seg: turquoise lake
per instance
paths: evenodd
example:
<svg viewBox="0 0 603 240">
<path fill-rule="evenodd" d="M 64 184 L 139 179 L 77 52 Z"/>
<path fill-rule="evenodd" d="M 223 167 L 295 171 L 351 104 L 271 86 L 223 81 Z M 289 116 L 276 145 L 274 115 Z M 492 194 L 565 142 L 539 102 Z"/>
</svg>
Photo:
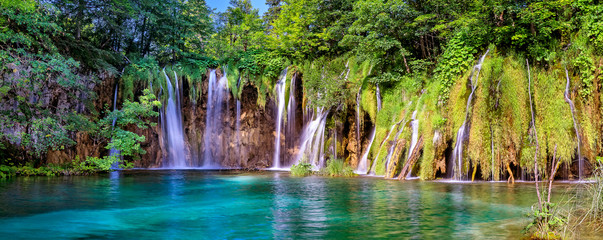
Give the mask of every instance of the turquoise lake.
<svg viewBox="0 0 603 240">
<path fill-rule="evenodd" d="M 365 239 L 369 238 L 404 239 L 516 239 L 521 237 L 521 229 L 528 221 L 526 215 L 537 200 L 533 184 L 523 183 L 515 184 L 482 182 L 470 183 L 409 181 L 403 182 L 364 177 L 350 178 L 307 177 L 303 178 L 291 177 L 288 172 L 204 171 L 189 170 L 173 171 L 154 170 L 139 171 L 116 172 L 94 176 L 64 177 L 21 177 L 0 182 L 0 236 L 12 239 L 68 239 L 83 238 L 106 239 L 329 239 Z M 563 192 L 571 186 L 558 185 L 554 192 Z"/>
</svg>

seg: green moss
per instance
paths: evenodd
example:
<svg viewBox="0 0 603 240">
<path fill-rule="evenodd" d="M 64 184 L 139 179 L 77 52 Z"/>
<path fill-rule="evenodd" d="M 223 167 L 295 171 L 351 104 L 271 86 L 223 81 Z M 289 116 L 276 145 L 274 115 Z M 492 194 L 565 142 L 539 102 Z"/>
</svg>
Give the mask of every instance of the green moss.
<svg viewBox="0 0 603 240">
<path fill-rule="evenodd" d="M 497 86 L 498 99 L 499 107 L 494 109 L 496 111 L 492 123 L 495 151 L 496 173 L 504 172 L 507 164 L 518 164 L 517 158 L 519 157 L 523 147 L 523 139 L 527 137 L 527 132 L 531 119 L 528 91 L 528 83 L 527 70 L 525 67 L 525 60 L 520 60 L 512 56 L 505 58 L 503 63 L 504 68 L 500 82 Z M 497 173 L 495 179 L 499 177 Z"/>
<path fill-rule="evenodd" d="M 565 163 L 570 162 L 575 153 L 576 139 L 573 126 L 573 122 L 569 105 L 565 102 L 563 93 L 565 89 L 565 74 L 560 65 L 555 65 L 550 70 L 546 71 L 536 69 L 532 71 L 534 88 L 534 104 L 536 115 L 536 125 L 538 132 L 538 138 L 540 146 L 539 157 L 539 165 L 541 172 L 546 166 L 548 156 L 552 157 L 555 146 L 557 146 L 557 159 Z M 530 172 L 534 169 L 527 167 L 533 160 L 533 147 L 524 148 L 521 165 Z"/>
<path fill-rule="evenodd" d="M 419 134 L 424 138 L 423 154 L 418 162 L 420 165 L 419 177 L 424 180 L 435 179 L 435 161 L 437 156 L 435 154 L 434 135 L 436 130 L 442 133 L 445 127 L 443 123 L 445 120 L 437 109 L 438 98 L 439 88 L 440 90 L 439 82 L 433 81 L 426 86 L 426 91 L 420 99 L 418 103 L 420 107 L 418 108 L 417 118 L 421 120 L 419 123 Z"/>
</svg>

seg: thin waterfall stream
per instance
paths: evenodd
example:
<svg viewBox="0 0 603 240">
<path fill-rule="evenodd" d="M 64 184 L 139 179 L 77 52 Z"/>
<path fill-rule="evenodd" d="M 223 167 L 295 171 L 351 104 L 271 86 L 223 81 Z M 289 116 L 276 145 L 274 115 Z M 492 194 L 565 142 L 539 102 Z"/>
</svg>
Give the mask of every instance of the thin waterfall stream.
<svg viewBox="0 0 603 240">
<path fill-rule="evenodd" d="M 287 73 L 287 67 L 281 73 L 280 79 L 277 83 L 275 88 L 276 90 L 277 113 L 276 120 L 275 143 L 275 149 L 274 153 L 272 169 L 280 169 L 281 166 L 280 159 L 281 140 L 283 115 L 285 108 L 286 79 Z"/>
<path fill-rule="evenodd" d="M 116 83 L 113 101 L 113 111 L 116 111 L 117 109 L 117 102 L 118 90 L 118 86 Z M 120 158 L 121 158 L 120 154 L 122 153 L 118 150 L 114 148 L 111 148 L 109 152 L 109 156 Z M 116 162 L 112 164 L 111 169 L 118 170 L 116 169 L 120 169 L 119 164 L 119 162 Z M 117 118 L 116 116 L 113 120 L 112 124 L 112 128 L 114 128 L 116 124 Z M 113 141 L 113 139 L 110 140 Z"/>
<path fill-rule="evenodd" d="M 471 75 L 470 81 L 472 89 L 467 101 L 465 119 L 463 123 L 459 129 L 457 133 L 456 142 L 450 164 L 454 166 L 452 172 L 452 177 L 456 180 L 462 180 L 463 148 L 464 142 L 468 136 L 469 128 L 467 128 L 467 122 L 469 118 L 470 109 L 472 101 L 478 82 L 482 64 L 489 51 L 489 48 L 484 55 L 480 58 L 478 62 L 473 68 Z"/>
<path fill-rule="evenodd" d="M 241 97 L 237 96 L 236 107 L 236 139 L 237 145 L 236 143 L 237 153 L 237 157 L 238 165 L 240 168 L 241 164 L 241 143 L 240 134 L 241 122 L 240 124 L 241 118 L 241 103 L 240 98 Z M 238 78 L 237 87 L 237 91 L 240 92 L 240 89 L 241 77 Z"/>
<path fill-rule="evenodd" d="M 412 115 L 411 127 L 412 129 L 411 143 L 408 152 L 407 157 L 407 161 L 409 161 L 415 148 L 418 141 L 419 120 L 417 118 L 417 110 L 415 110 Z M 406 177 L 407 179 L 411 177 L 412 170 L 408 170 L 408 174 Z"/>
<path fill-rule="evenodd" d="M 579 179 L 582 180 L 583 176 L 583 159 L 581 153 L 581 139 L 579 129 L 579 127 L 576 120 L 575 113 L 575 107 L 573 102 L 570 98 L 570 80 L 567 68 L 565 68 L 566 80 L 567 78 L 566 84 L 566 88 L 564 93 L 565 101 L 569 104 L 571 111 L 573 122 L 574 127 L 577 140 L 578 165 L 578 171 Z"/>
</svg>

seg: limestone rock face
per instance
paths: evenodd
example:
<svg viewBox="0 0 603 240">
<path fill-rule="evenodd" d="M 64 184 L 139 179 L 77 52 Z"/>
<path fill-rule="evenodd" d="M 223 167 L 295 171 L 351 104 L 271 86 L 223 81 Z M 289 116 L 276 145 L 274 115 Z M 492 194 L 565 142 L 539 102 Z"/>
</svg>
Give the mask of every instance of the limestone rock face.
<svg viewBox="0 0 603 240">
<path fill-rule="evenodd" d="M 202 85 L 202 95 L 195 105 L 184 93 L 182 101 L 183 125 L 190 160 L 193 166 L 202 166 L 205 160 L 204 155 L 205 151 L 209 151 L 214 161 L 224 168 L 238 168 L 253 169 L 271 167 L 274 149 L 275 114 L 272 108 L 274 102 L 269 100 L 264 108 L 257 106 L 257 90 L 249 84 L 244 86 L 241 96 L 240 130 L 237 137 L 236 124 L 236 100 L 230 92 L 225 97 L 225 101 L 222 106 L 222 114 L 218 117 L 222 120 L 219 124 L 217 133 L 210 137 L 209 149 L 205 149 L 204 136 L 206 128 L 208 85 L 206 80 Z M 185 93 L 189 91 L 186 80 L 181 91 Z M 221 78 L 221 73 L 217 72 L 217 78 Z"/>
</svg>

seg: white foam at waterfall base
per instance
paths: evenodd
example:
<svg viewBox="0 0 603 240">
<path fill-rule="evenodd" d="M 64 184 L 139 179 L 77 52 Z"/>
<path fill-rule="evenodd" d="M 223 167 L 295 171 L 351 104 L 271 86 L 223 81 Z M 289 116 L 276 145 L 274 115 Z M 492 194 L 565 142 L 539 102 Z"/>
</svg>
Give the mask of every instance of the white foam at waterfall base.
<svg viewBox="0 0 603 240">
<path fill-rule="evenodd" d="M 363 155 L 358 165 L 356 172 L 358 174 L 367 174 L 368 168 L 368 155 L 369 153 L 374 140 L 376 131 L 376 127 L 374 127 L 372 132 L 371 135 L 369 143 L 363 154 Z"/>
<path fill-rule="evenodd" d="M 182 119 L 180 105 L 179 88 L 177 74 L 174 71 L 175 81 L 175 88 L 173 87 L 170 79 L 164 69 L 163 73 L 165 78 L 168 91 L 168 97 L 163 119 L 165 120 L 162 124 L 162 128 L 165 128 L 168 155 L 166 160 L 162 165 L 163 168 L 177 169 L 182 168 L 188 168 L 186 160 L 185 144 L 182 123 Z"/>
<path fill-rule="evenodd" d="M 321 109 L 317 109 L 314 114 L 312 120 L 304 128 L 302 135 L 300 139 L 300 146 L 298 154 L 297 153 L 295 164 L 299 163 L 304 157 L 312 165 L 315 170 L 319 169 L 324 163 L 324 132 L 326 124 L 326 119 L 329 111 L 325 112 L 324 113 Z"/>
</svg>

